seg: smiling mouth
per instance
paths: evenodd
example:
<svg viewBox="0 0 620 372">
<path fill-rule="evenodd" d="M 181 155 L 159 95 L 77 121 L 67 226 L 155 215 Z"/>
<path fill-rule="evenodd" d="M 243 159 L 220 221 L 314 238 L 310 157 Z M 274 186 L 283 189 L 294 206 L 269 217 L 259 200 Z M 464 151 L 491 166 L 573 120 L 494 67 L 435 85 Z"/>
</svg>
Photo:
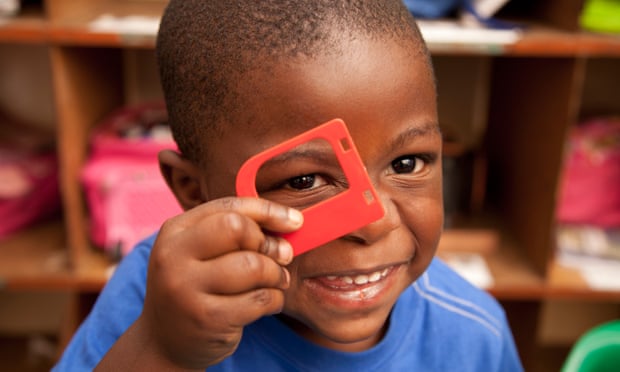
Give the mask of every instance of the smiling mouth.
<svg viewBox="0 0 620 372">
<path fill-rule="evenodd" d="M 363 273 L 357 273 L 338 275 L 327 275 L 314 277 L 311 280 L 319 283 L 323 286 L 333 290 L 347 291 L 364 289 L 362 288 L 373 286 L 379 283 L 389 276 L 399 265 L 393 265 L 388 267 L 382 268 L 371 272 Z"/>
<path fill-rule="evenodd" d="M 372 272 L 368 274 L 344 275 L 340 276 L 334 275 L 325 276 L 317 279 L 327 286 L 336 289 L 351 289 L 357 287 L 361 287 L 378 282 L 383 279 L 389 274 L 393 267 L 389 267 L 384 269 Z"/>
<path fill-rule="evenodd" d="M 380 268 L 370 272 L 355 272 L 339 275 L 326 275 L 314 277 L 307 280 L 306 283 L 317 296 L 325 301 L 332 302 L 338 306 L 345 308 L 352 306 L 356 307 L 362 304 L 369 304 L 380 298 L 380 294 L 390 287 L 391 278 L 401 265 L 392 265 L 392 266 Z"/>
</svg>

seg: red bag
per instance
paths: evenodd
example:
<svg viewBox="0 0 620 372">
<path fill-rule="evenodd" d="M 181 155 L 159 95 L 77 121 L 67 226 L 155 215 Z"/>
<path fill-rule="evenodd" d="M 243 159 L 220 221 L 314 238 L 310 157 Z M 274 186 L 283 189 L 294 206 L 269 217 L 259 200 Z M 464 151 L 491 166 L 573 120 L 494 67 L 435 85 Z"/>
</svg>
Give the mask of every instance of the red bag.
<svg viewBox="0 0 620 372">
<path fill-rule="evenodd" d="M 53 214 L 59 210 L 60 204 L 57 158 L 54 152 L 39 153 L 0 146 L 0 238 L 3 238 L 38 220 Z"/>
<path fill-rule="evenodd" d="M 558 221 L 562 223 L 594 225 L 605 228 L 620 227 L 620 118 L 600 118 L 588 121 L 575 127 L 570 136 L 561 184 L 557 214 Z"/>
<path fill-rule="evenodd" d="M 93 242 L 115 257 L 126 255 L 137 242 L 156 231 L 166 219 L 180 213 L 181 209 L 160 173 L 156 154 L 161 150 L 177 148 L 165 124 L 167 114 L 163 103 L 157 102 L 122 108 L 101 123 L 94 133 L 91 144 L 91 153 L 82 173 L 82 181 L 85 189 L 90 211 L 90 234 Z"/>
</svg>

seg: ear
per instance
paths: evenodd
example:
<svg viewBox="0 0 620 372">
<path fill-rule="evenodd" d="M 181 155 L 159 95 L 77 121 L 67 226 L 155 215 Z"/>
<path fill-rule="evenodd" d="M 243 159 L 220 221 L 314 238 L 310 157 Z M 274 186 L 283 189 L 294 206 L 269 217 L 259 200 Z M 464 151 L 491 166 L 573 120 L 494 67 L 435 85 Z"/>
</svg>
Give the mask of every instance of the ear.
<svg viewBox="0 0 620 372">
<path fill-rule="evenodd" d="M 178 153 L 172 150 L 163 150 L 158 154 L 158 158 L 161 172 L 169 187 L 184 210 L 188 210 L 206 201 L 202 194 L 201 185 L 199 175 L 200 173 L 198 167 Z"/>
</svg>

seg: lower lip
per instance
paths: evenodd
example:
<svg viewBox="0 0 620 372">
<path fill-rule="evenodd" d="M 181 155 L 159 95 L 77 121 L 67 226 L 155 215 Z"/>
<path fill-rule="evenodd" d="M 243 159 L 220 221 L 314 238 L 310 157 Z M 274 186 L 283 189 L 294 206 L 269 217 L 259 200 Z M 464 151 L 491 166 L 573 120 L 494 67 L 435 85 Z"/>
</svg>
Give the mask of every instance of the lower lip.
<svg viewBox="0 0 620 372">
<path fill-rule="evenodd" d="M 308 279 L 304 281 L 306 286 L 309 288 L 314 297 L 318 299 L 323 304 L 332 304 L 337 307 L 351 309 L 357 309 L 370 306 L 379 302 L 389 290 L 395 280 L 396 274 L 401 267 L 397 266 L 391 268 L 386 276 L 381 278 L 379 281 L 362 285 L 353 285 L 345 287 L 336 287 L 328 285 L 329 281 L 318 278 Z"/>
</svg>

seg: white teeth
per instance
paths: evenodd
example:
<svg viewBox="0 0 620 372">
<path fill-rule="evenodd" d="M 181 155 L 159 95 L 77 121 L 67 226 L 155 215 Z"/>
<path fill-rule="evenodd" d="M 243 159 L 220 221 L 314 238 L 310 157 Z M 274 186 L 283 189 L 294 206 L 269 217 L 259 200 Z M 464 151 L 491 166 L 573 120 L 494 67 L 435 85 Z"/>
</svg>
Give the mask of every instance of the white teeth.
<svg viewBox="0 0 620 372">
<path fill-rule="evenodd" d="M 369 283 L 373 283 L 378 281 L 387 276 L 389 272 L 389 268 L 379 271 L 374 272 L 368 275 L 362 274 L 358 275 L 354 277 L 348 276 L 337 276 L 331 275 L 326 277 L 327 280 L 332 281 L 340 280 L 346 284 L 350 284 L 363 285 Z"/>
<path fill-rule="evenodd" d="M 371 274 L 368 280 L 370 281 L 368 282 L 375 282 L 381 279 L 381 273 L 377 272 L 375 272 Z"/>
</svg>

